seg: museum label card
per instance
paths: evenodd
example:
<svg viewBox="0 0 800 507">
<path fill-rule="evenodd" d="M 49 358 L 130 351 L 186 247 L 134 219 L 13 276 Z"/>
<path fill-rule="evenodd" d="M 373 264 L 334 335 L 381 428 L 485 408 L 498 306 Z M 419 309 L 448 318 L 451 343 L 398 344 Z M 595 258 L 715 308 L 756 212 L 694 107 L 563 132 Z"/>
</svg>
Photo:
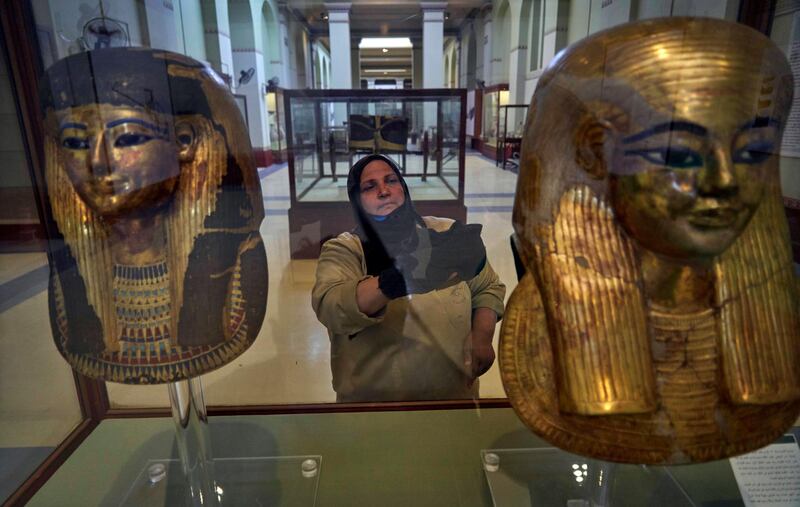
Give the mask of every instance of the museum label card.
<svg viewBox="0 0 800 507">
<path fill-rule="evenodd" d="M 788 434 L 779 439 L 776 443 L 748 454 L 729 459 L 743 499 L 746 507 L 797 507 L 800 503 L 800 449 L 794 435 Z"/>
</svg>

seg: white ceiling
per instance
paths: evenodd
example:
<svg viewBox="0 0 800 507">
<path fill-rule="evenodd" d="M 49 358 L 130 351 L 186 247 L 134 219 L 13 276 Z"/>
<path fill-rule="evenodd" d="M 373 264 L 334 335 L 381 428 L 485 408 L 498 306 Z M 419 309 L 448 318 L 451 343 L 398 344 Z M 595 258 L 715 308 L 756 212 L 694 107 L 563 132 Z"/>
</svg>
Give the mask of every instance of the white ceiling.
<svg viewBox="0 0 800 507">
<path fill-rule="evenodd" d="M 422 13 L 418 0 L 351 0 L 350 23 L 351 35 L 355 37 L 366 36 L 393 36 L 422 35 Z M 328 23 L 320 17 L 326 10 L 324 0 L 289 0 L 286 5 L 306 21 L 315 35 L 328 34 Z M 446 10 L 449 16 L 445 23 L 445 32 L 454 33 L 472 11 L 492 2 L 485 0 L 448 0 Z"/>
</svg>

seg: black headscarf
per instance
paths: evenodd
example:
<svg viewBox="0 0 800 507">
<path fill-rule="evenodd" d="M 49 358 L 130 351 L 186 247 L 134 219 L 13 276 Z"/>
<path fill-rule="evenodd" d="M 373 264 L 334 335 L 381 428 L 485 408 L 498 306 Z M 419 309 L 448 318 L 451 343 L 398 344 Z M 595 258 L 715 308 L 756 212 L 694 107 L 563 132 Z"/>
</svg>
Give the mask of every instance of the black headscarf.
<svg viewBox="0 0 800 507">
<path fill-rule="evenodd" d="M 354 213 L 357 226 L 355 231 L 361 240 L 367 267 L 367 274 L 376 276 L 386 269 L 393 266 L 393 260 L 398 253 L 412 251 L 416 246 L 417 239 L 416 226 L 425 227 L 424 221 L 414 208 L 407 185 L 396 162 L 383 154 L 371 154 L 357 161 L 350 170 L 347 183 L 348 197 Z M 361 205 L 360 192 L 361 175 L 368 164 L 377 160 L 385 162 L 397 176 L 402 186 L 405 198 L 403 205 L 379 221 L 365 211 Z"/>
</svg>

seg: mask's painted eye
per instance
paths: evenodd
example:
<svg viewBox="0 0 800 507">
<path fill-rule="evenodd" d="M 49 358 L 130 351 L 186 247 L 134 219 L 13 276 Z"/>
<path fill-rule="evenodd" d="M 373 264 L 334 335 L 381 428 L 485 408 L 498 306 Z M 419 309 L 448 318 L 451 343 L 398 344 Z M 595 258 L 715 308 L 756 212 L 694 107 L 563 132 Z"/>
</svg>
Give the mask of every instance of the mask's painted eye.
<svg viewBox="0 0 800 507">
<path fill-rule="evenodd" d="M 683 169 L 699 167 L 703 164 L 701 155 L 692 149 L 681 147 L 661 147 L 652 149 L 634 150 L 626 151 L 626 155 L 637 155 L 654 164 L 677 169 Z"/>
<path fill-rule="evenodd" d="M 75 150 L 81 150 L 89 148 L 89 143 L 88 139 L 84 138 L 74 137 L 66 137 L 62 139 L 62 146 L 68 149 Z"/>
<path fill-rule="evenodd" d="M 746 145 L 734 153 L 733 158 L 734 163 L 757 164 L 764 162 L 772 155 L 774 148 L 773 143 L 768 141 L 756 141 Z"/>
<path fill-rule="evenodd" d="M 154 137 L 145 134 L 133 133 L 125 133 L 116 138 L 115 143 L 114 142 L 115 147 L 128 147 L 140 145 L 146 143 Z"/>
</svg>

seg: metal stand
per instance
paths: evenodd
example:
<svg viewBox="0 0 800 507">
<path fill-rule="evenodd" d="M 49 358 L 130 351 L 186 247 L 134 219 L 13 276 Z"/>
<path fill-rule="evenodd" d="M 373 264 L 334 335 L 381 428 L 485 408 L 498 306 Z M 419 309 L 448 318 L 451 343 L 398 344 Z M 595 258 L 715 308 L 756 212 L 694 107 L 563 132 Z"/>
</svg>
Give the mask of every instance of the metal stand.
<svg viewBox="0 0 800 507">
<path fill-rule="evenodd" d="M 163 446 L 154 446 L 146 452 L 149 457 L 134 482 L 123 491 L 111 491 L 108 497 L 114 505 L 121 498 L 120 506 L 165 506 L 218 507 L 224 505 L 282 505 L 311 506 L 315 504 L 322 460 L 322 455 L 269 456 L 245 454 L 213 459 L 208 422 L 200 378 L 167 385 L 175 429 L 179 459 L 163 458 Z M 253 443 L 252 452 L 263 450 L 263 439 L 258 439 L 258 425 L 247 425 L 255 436 L 242 431 L 243 422 L 221 422 L 214 427 L 221 444 L 237 440 Z"/>
<path fill-rule="evenodd" d="M 175 424 L 177 445 L 182 468 L 186 479 L 187 488 L 186 495 L 186 504 L 194 507 L 205 506 L 215 507 L 221 505 L 222 499 L 218 492 L 214 478 L 214 466 L 206 410 L 200 378 L 196 377 L 188 380 L 168 384 L 168 389 L 173 419 Z"/>
<path fill-rule="evenodd" d="M 614 483 L 614 478 L 618 465 L 615 463 L 600 461 L 596 478 L 592 484 L 591 499 L 591 507 L 606 507 L 610 505 L 610 485 Z"/>
</svg>

